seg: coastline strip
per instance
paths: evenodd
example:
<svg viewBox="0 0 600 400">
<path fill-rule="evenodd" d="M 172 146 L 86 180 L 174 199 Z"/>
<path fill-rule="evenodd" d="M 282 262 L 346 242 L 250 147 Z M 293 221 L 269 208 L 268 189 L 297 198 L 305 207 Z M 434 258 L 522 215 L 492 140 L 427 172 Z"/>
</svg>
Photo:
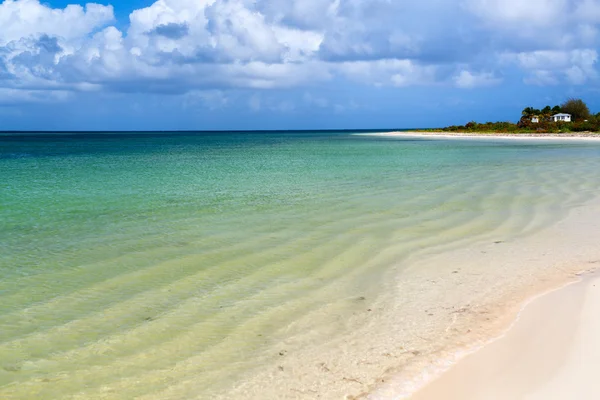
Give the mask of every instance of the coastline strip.
<svg viewBox="0 0 600 400">
<path fill-rule="evenodd" d="M 438 387 L 440 380 L 468 359 L 501 341 L 519 325 L 532 304 L 553 294 L 572 288 L 581 292 L 582 288 L 578 283 L 580 277 L 598 269 L 600 258 L 596 244 L 600 202 L 595 199 L 582 206 L 573 208 L 567 217 L 548 228 L 529 236 L 495 245 L 478 245 L 463 249 L 457 249 L 420 260 L 414 267 L 417 271 L 427 270 L 429 266 L 448 264 L 454 268 L 461 266 L 457 277 L 468 271 L 476 271 L 478 264 L 488 272 L 480 276 L 479 288 L 470 287 L 467 295 L 463 280 L 461 291 L 451 291 L 446 279 L 436 283 L 444 304 L 462 307 L 446 327 L 446 336 L 449 340 L 432 352 L 423 351 L 425 358 L 397 370 L 396 376 L 386 376 L 384 383 L 364 394 L 364 398 L 379 400 L 406 398 L 421 400 L 425 399 L 478 399 L 483 397 L 453 396 L 447 395 L 447 385 L 442 385 L 436 396 L 425 396 L 432 387 Z M 474 375 L 465 377 L 465 387 L 480 378 Z M 553 308 L 549 306 L 550 318 L 564 321 L 554 315 Z M 484 361 L 478 364 L 474 371 L 487 368 Z M 534 339 L 542 335 L 537 331 L 532 331 L 530 337 Z M 499 396 L 498 398 L 524 398 L 517 396 Z M 577 312 L 577 307 L 571 307 L 567 312 Z M 487 366 L 494 366 L 493 362 Z"/>
<path fill-rule="evenodd" d="M 600 383 L 594 376 L 600 365 L 600 343 L 597 339 L 600 334 L 600 277 L 597 272 L 588 275 L 574 283 L 533 299 L 526 305 L 513 325 L 506 334 L 460 361 L 440 377 L 410 398 L 416 400 L 439 399 L 462 399 L 466 400 L 519 398 L 542 399 L 591 398 L 600 391 Z"/>
<path fill-rule="evenodd" d="M 546 133 L 534 134 L 529 133 L 515 134 L 487 133 L 448 132 L 432 132 L 406 131 L 400 131 L 396 132 L 364 133 L 357 133 L 352 135 L 359 136 L 402 138 L 412 139 L 417 138 L 440 139 L 479 139 L 496 140 L 500 139 L 519 140 L 544 140 L 577 141 L 586 141 L 595 142 L 600 141 L 600 134 L 588 133 L 575 133 L 553 134 Z"/>
</svg>

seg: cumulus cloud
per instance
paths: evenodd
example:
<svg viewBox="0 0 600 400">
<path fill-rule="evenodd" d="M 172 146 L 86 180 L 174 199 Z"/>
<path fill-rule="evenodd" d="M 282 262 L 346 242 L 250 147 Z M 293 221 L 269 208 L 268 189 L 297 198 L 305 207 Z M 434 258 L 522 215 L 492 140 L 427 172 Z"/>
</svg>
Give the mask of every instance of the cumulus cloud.
<svg viewBox="0 0 600 400">
<path fill-rule="evenodd" d="M 596 81 L 598 77 L 597 65 L 598 61 L 598 52 L 594 49 L 578 49 L 565 51 L 557 50 L 544 50 L 528 52 L 502 54 L 500 58 L 505 62 L 516 64 L 526 72 L 525 82 L 540 85 L 557 84 L 563 81 L 576 85 L 580 85 L 589 82 Z"/>
<path fill-rule="evenodd" d="M 424 0 L 417 2 L 397 2 L 386 0 L 160 0 L 132 12 L 128 22 L 116 25 L 112 5 L 89 4 L 54 8 L 37 0 L 4 0 L 0 5 L 0 87 L 8 90 L 73 92 L 80 91 L 151 92 L 181 94 L 192 92 L 199 98 L 219 105 L 220 97 L 213 95 L 232 88 L 268 89 L 308 86 L 336 78 L 377 86 L 445 85 L 467 88 L 497 84 L 505 66 L 516 66 L 522 71 L 524 82 L 541 85 L 565 83 L 580 84 L 597 81 L 597 49 L 600 43 L 597 26 L 600 22 L 600 0 L 464 0 L 458 4 L 444 0 Z M 254 101 L 252 108 L 264 108 L 264 102 Z"/>
<path fill-rule="evenodd" d="M 598 45 L 598 34 L 596 26 L 600 21 L 600 0 L 594 0 L 465 0 L 465 9 L 472 14 L 477 17 L 477 23 L 487 28 L 486 34 L 490 36 L 497 46 L 503 46 L 513 51 L 524 51 L 558 49 L 569 49 Z"/>
<path fill-rule="evenodd" d="M 88 4 L 84 6 L 72 4 L 63 9 L 54 9 L 42 4 L 37 0 L 6 0 L 0 4 L 0 44 L 4 44 L 24 38 L 43 35 L 60 37 L 66 40 L 77 40 L 114 21 L 113 7 L 94 4 Z"/>
</svg>

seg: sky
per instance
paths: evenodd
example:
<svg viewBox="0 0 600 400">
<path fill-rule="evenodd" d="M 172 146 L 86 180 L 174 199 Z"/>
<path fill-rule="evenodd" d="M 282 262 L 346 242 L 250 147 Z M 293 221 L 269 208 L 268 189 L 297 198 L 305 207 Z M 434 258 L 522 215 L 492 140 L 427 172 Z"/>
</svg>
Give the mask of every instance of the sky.
<svg viewBox="0 0 600 400">
<path fill-rule="evenodd" d="M 117 0 L 101 0 L 97 3 L 79 3 L 72 0 L 4 0 L 0 2 L 0 130 L 234 130 L 291 129 L 403 129 L 503 120 L 517 121 L 524 106 L 556 105 L 571 97 L 583 98 L 594 112 L 600 112 L 600 80 L 598 58 L 600 47 L 600 0 Z"/>
</svg>

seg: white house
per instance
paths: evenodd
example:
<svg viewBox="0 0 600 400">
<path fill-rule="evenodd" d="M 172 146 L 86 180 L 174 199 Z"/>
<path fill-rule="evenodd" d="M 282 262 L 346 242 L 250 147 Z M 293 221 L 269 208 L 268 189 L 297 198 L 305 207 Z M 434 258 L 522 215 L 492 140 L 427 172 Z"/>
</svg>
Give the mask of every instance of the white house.
<svg viewBox="0 0 600 400">
<path fill-rule="evenodd" d="M 539 117 L 537 116 L 533 116 L 531 120 L 532 123 L 539 123 Z"/>
<path fill-rule="evenodd" d="M 561 113 L 560 113 L 552 116 L 554 122 L 571 122 L 571 114 Z"/>
</svg>

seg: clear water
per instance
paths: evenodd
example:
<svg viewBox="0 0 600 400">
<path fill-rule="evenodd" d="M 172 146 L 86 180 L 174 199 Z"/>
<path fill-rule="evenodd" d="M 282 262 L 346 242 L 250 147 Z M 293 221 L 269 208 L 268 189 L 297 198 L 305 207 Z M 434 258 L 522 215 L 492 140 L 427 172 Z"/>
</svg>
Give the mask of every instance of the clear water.
<svg viewBox="0 0 600 400">
<path fill-rule="evenodd" d="M 587 143 L 399 140 L 321 132 L 299 133 L 269 133 L 0 135 L 0 399 L 115 398 L 207 398 L 239 381 L 245 374 L 273 362 L 280 340 L 311 331 L 302 347 L 352 330 L 343 316 L 352 313 L 360 299 L 386 295 L 384 277 L 391 267 L 408 265 L 407 258 L 491 237 L 500 238 L 531 234 L 596 194 L 600 179 L 600 146 Z"/>
</svg>

